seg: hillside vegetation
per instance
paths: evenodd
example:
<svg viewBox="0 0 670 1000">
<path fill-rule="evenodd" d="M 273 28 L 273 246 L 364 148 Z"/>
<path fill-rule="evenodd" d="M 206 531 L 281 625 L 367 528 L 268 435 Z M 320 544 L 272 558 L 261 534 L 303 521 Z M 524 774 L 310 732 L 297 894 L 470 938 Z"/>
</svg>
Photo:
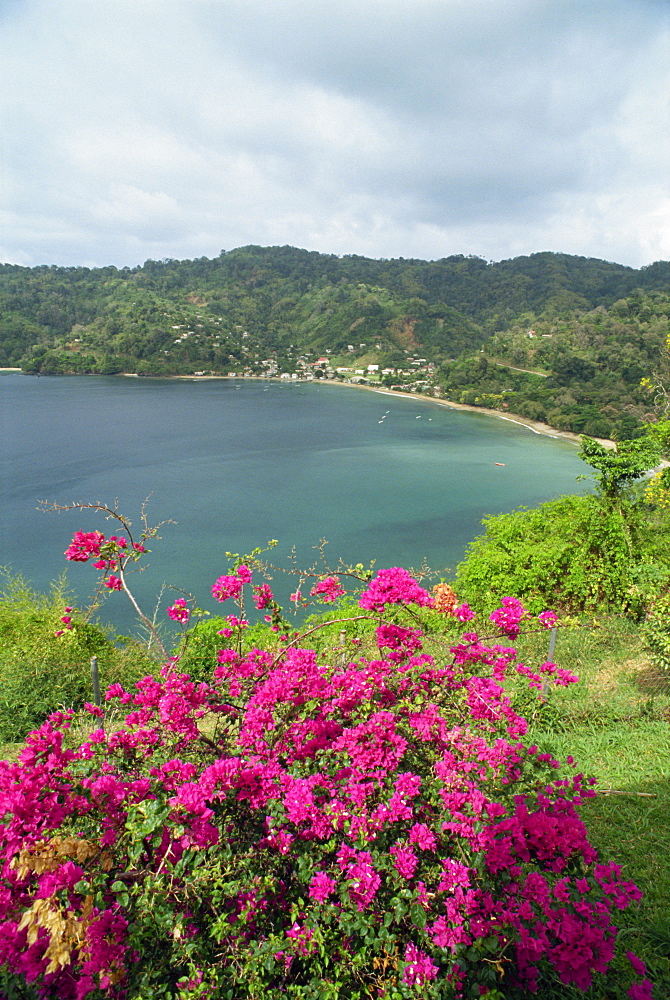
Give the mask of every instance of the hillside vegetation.
<svg viewBox="0 0 670 1000">
<path fill-rule="evenodd" d="M 134 269 L 0 266 L 0 366 L 18 366 L 30 374 L 131 373 L 153 376 L 203 373 L 253 375 L 297 374 L 349 378 L 378 366 L 371 378 L 399 388 L 441 395 L 459 402 L 507 410 L 568 430 L 598 436 L 634 437 L 648 418 L 652 403 L 639 381 L 654 368 L 668 333 L 670 262 L 658 262 L 638 270 L 609 262 L 546 252 L 491 264 L 478 257 L 453 256 L 438 261 L 374 260 L 354 255 L 339 257 L 287 247 L 249 247 L 223 252 L 215 259 L 149 261 Z"/>
</svg>

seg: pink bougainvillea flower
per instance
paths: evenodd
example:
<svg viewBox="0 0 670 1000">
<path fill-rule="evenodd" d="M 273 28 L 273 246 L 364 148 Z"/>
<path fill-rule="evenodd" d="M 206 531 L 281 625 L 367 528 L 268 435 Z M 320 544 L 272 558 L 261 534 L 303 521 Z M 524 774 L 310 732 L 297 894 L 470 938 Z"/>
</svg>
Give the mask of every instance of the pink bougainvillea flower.
<svg viewBox="0 0 670 1000">
<path fill-rule="evenodd" d="M 226 638 L 230 638 L 234 633 L 235 629 L 241 630 L 248 627 L 249 623 L 246 619 L 242 619 L 234 615 L 230 615 L 225 617 L 230 627 L 219 630 L 218 634 L 223 636 Z"/>
<path fill-rule="evenodd" d="M 528 613 L 519 600 L 513 597 L 504 597 L 502 600 L 502 606 L 491 613 L 490 618 L 505 634 L 511 638 L 516 638 L 520 630 L 520 622 Z"/>
<path fill-rule="evenodd" d="M 99 556 L 101 547 L 105 541 L 105 537 L 102 533 L 97 531 L 89 532 L 83 532 L 79 531 L 74 534 L 72 542 L 65 552 L 66 560 L 87 562 L 92 556 Z"/>
<path fill-rule="evenodd" d="M 108 578 L 103 581 L 105 586 L 106 587 L 111 590 L 122 590 L 122 580 L 112 573 Z"/>
<path fill-rule="evenodd" d="M 329 576 L 324 579 L 317 582 L 310 592 L 310 596 L 319 597 L 325 603 L 331 603 L 343 596 L 345 592 L 338 577 L 336 576 Z"/>
<path fill-rule="evenodd" d="M 312 878 L 310 882 L 309 893 L 310 898 L 318 902 L 325 902 L 328 897 L 335 891 L 337 883 L 322 871 L 318 871 Z"/>
<path fill-rule="evenodd" d="M 411 846 L 400 844 L 396 844 L 391 847 L 390 852 L 393 858 L 393 862 L 394 866 L 403 879 L 411 879 L 415 872 L 418 862 L 417 855 Z"/>
<path fill-rule="evenodd" d="M 652 988 L 653 984 L 649 979 L 645 978 L 638 984 L 632 984 L 627 993 L 630 999 L 631 1000 L 653 1000 Z"/>
<path fill-rule="evenodd" d="M 221 603 L 231 598 L 238 598 L 242 592 L 244 581 L 235 575 L 225 575 L 218 578 L 212 586 L 212 593 L 215 599 Z"/>
<path fill-rule="evenodd" d="M 453 612 L 454 617 L 458 620 L 462 622 L 474 620 L 475 614 L 467 603 L 464 602 L 456 607 Z"/>
<path fill-rule="evenodd" d="M 190 616 L 190 610 L 188 609 L 186 599 L 180 598 L 175 600 L 174 604 L 166 610 L 169 618 L 180 623 L 184 623 L 188 621 Z"/>
<path fill-rule="evenodd" d="M 626 951 L 626 956 L 636 974 L 641 976 L 645 976 L 647 971 L 646 964 L 631 951 Z"/>
<path fill-rule="evenodd" d="M 387 569 L 381 569 L 377 574 L 359 600 L 359 606 L 364 609 L 380 612 L 389 604 L 418 604 L 419 606 L 432 607 L 434 603 L 433 597 L 415 581 L 405 568 L 397 567 Z"/>
<path fill-rule="evenodd" d="M 405 961 L 405 966 L 403 974 L 403 982 L 411 986 L 420 986 L 429 981 L 437 977 L 439 970 L 428 955 L 410 942 L 406 946 L 404 959 Z"/>
<path fill-rule="evenodd" d="M 436 847 L 436 840 L 435 835 L 431 829 L 424 823 L 415 823 L 411 828 L 409 834 L 409 842 L 416 845 L 423 850 L 434 850 Z"/>
<path fill-rule="evenodd" d="M 406 628 L 392 624 L 381 624 L 376 630 L 377 643 L 380 650 L 387 649 L 391 650 L 388 657 L 395 662 L 399 662 L 422 648 L 421 637 L 423 633 L 417 629 Z"/>
<path fill-rule="evenodd" d="M 254 587 L 253 589 L 255 606 L 258 610 L 262 610 L 268 607 L 274 600 L 274 595 L 269 585 L 265 583 Z"/>
</svg>

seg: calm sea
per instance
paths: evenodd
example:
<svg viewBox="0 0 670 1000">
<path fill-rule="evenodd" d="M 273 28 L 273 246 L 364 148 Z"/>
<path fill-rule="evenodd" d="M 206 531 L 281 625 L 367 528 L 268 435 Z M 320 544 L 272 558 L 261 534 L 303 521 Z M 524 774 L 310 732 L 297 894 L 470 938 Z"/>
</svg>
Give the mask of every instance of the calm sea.
<svg viewBox="0 0 670 1000">
<path fill-rule="evenodd" d="M 292 546 L 299 566 L 311 563 L 323 538 L 329 562 L 416 566 L 424 559 L 445 577 L 456 568 L 483 517 L 581 490 L 575 478 L 587 471 L 571 443 L 538 435 L 514 423 L 409 397 L 400 398 L 338 385 L 268 381 L 138 379 L 119 377 L 33 377 L 7 373 L 0 380 L 1 563 L 22 574 L 39 590 L 66 569 L 68 582 L 80 603 L 90 595 L 95 575 L 92 566 L 66 563 L 62 555 L 75 529 L 112 531 L 101 518 L 88 513 L 42 513 L 37 501 L 115 503 L 139 526 L 139 509 L 148 496 L 148 521 L 175 520 L 161 529 L 162 541 L 153 543 L 147 572 L 136 577 L 137 592 L 146 605 L 154 605 L 163 583 L 195 592 L 203 607 L 218 608 L 209 595 L 212 581 L 227 570 L 226 551 L 244 553 L 274 537 L 280 541 L 272 560 L 288 569 Z M 133 622 L 120 594 L 110 595 L 101 617 L 127 631 Z M 284 596 L 295 584 L 287 577 L 276 587 Z"/>
</svg>

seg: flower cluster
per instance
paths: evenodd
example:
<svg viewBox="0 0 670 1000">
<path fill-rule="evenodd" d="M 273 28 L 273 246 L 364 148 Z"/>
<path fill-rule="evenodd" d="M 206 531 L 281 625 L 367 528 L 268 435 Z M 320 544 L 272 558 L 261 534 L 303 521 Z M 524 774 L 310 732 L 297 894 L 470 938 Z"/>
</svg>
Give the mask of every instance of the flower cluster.
<svg viewBox="0 0 670 1000">
<path fill-rule="evenodd" d="M 461 622 L 470 621 L 475 617 L 474 613 L 467 603 L 463 603 L 459 604 L 459 600 L 454 590 L 447 583 L 441 583 L 433 587 L 433 592 L 434 606 L 436 610 L 444 614 L 452 616 Z"/>
<path fill-rule="evenodd" d="M 110 591 L 119 591 L 124 588 L 123 570 L 128 561 L 133 561 L 146 551 L 145 545 L 138 542 L 129 543 L 127 537 L 112 535 L 107 538 L 99 531 L 88 532 L 77 531 L 74 535 L 71 543 L 64 553 L 68 561 L 85 562 L 94 559 L 93 567 L 104 572 L 103 585 Z M 117 571 L 122 574 L 116 576 Z"/>
<path fill-rule="evenodd" d="M 558 617 L 555 611 L 550 610 L 546 610 L 537 615 L 538 622 L 545 628 L 550 629 L 554 628 L 558 622 Z"/>
<path fill-rule="evenodd" d="M 186 599 L 182 598 L 177 598 L 173 605 L 167 609 L 167 615 L 172 620 L 181 623 L 186 623 L 190 617 L 190 611 L 187 605 Z"/>
<path fill-rule="evenodd" d="M 218 634 L 229 639 L 234 635 L 236 630 L 240 631 L 247 627 L 249 623 L 246 619 L 242 619 L 234 615 L 229 615 L 225 617 L 229 626 L 219 630 Z"/>
<path fill-rule="evenodd" d="M 253 590 L 255 607 L 259 610 L 263 610 L 270 607 L 274 601 L 274 595 L 269 585 L 266 583 L 254 586 Z"/>
<path fill-rule="evenodd" d="M 88 532 L 77 531 L 74 535 L 71 543 L 65 551 L 66 560 L 86 562 L 92 557 L 99 558 L 101 546 L 105 543 L 105 535 L 98 531 Z"/>
<path fill-rule="evenodd" d="M 616 932 L 611 913 L 636 901 L 640 894 L 615 865 L 602 864 L 579 817 L 578 805 L 594 793 L 588 780 L 521 740 L 526 722 L 512 710 L 504 685 L 509 675 L 560 683 L 574 680 L 551 663 L 529 672 L 512 648 L 488 644 L 468 632 L 443 662 L 424 652 L 422 630 L 396 624 L 403 605 L 432 607 L 434 600 L 404 569 L 380 570 L 359 601 L 376 626 L 379 659 L 328 657 L 293 643 L 269 650 L 221 648 L 211 684 L 198 683 L 179 671 L 176 657 L 128 691 L 115 683 L 105 697 L 125 715 L 124 721 L 104 729 L 100 710 L 91 705 L 91 731 L 79 745 L 71 732 L 73 713 L 57 713 L 27 738 L 18 763 L 0 762 L 0 852 L 4 880 L 0 898 L 0 964 L 11 985 L 28 983 L 38 1000 L 157 995 L 167 982 L 178 984 L 172 996 L 315 996 L 326 985 L 330 995 L 472 996 L 537 988 L 540 973 L 584 990 L 612 959 Z M 244 563 L 212 588 L 218 600 L 239 596 L 252 571 Z M 509 635 L 527 614 L 520 603 L 508 598 L 491 618 Z M 645 980 L 631 987 L 631 1000 L 650 997 Z M 245 620 L 230 615 L 224 637 L 245 627 Z M 171 606 L 176 621 L 189 610 L 181 598 Z M 634 972 L 647 973 L 632 955 Z M 388 607 L 397 621 L 382 620 Z"/>
<path fill-rule="evenodd" d="M 340 579 L 336 576 L 329 576 L 317 582 L 310 592 L 310 596 L 314 597 L 318 597 L 325 603 L 332 603 L 345 594 Z"/>
<path fill-rule="evenodd" d="M 627 992 L 631 1000 L 652 1000 L 652 983 L 647 977 L 647 971 L 645 963 L 633 953 L 627 950 L 626 955 L 635 973 L 643 977 L 640 983 L 633 984 Z"/>
<path fill-rule="evenodd" d="M 434 598 L 416 582 L 404 568 L 395 567 L 387 569 L 381 569 L 361 596 L 358 602 L 361 608 L 381 613 L 388 604 L 398 605 L 415 604 L 424 607 L 434 607 Z"/>
<path fill-rule="evenodd" d="M 377 643 L 380 650 L 389 649 L 388 659 L 396 662 L 400 662 L 413 653 L 418 651 L 422 648 L 421 637 L 423 633 L 417 629 L 406 628 L 392 624 L 382 624 L 376 628 Z"/>
<path fill-rule="evenodd" d="M 212 594 L 216 600 L 222 603 L 231 598 L 237 599 L 241 596 L 244 585 L 251 582 L 252 574 L 248 567 L 244 564 L 240 564 L 234 574 L 224 575 L 218 578 L 212 586 Z"/>
<path fill-rule="evenodd" d="M 513 639 L 518 636 L 522 619 L 527 616 L 527 612 L 521 603 L 517 598 L 509 597 L 502 598 L 502 607 L 491 613 L 490 618 L 507 636 Z"/>
<path fill-rule="evenodd" d="M 434 606 L 437 611 L 446 614 L 452 614 L 460 602 L 452 587 L 443 582 L 433 587 Z"/>
</svg>

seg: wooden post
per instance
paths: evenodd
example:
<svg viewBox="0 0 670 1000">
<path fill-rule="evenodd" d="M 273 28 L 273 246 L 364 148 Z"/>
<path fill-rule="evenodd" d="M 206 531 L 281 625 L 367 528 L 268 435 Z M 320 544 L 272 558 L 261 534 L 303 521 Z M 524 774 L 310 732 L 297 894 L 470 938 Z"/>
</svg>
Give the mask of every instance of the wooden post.
<svg viewBox="0 0 670 1000">
<path fill-rule="evenodd" d="M 547 660 L 551 662 L 553 657 L 555 648 L 557 633 L 557 628 L 553 627 L 551 630 L 550 635 L 549 647 L 547 656 Z"/>
<path fill-rule="evenodd" d="M 549 646 L 547 656 L 547 661 L 552 662 L 555 649 L 557 633 L 557 627 L 552 627 L 550 634 Z M 541 692 L 543 698 L 546 698 L 549 688 L 549 682 L 547 678 L 543 682 Z"/>
<path fill-rule="evenodd" d="M 101 700 L 99 679 L 98 662 L 97 656 L 92 656 L 90 660 L 93 689 L 94 701 L 95 705 L 99 707 L 101 704 Z"/>
</svg>

